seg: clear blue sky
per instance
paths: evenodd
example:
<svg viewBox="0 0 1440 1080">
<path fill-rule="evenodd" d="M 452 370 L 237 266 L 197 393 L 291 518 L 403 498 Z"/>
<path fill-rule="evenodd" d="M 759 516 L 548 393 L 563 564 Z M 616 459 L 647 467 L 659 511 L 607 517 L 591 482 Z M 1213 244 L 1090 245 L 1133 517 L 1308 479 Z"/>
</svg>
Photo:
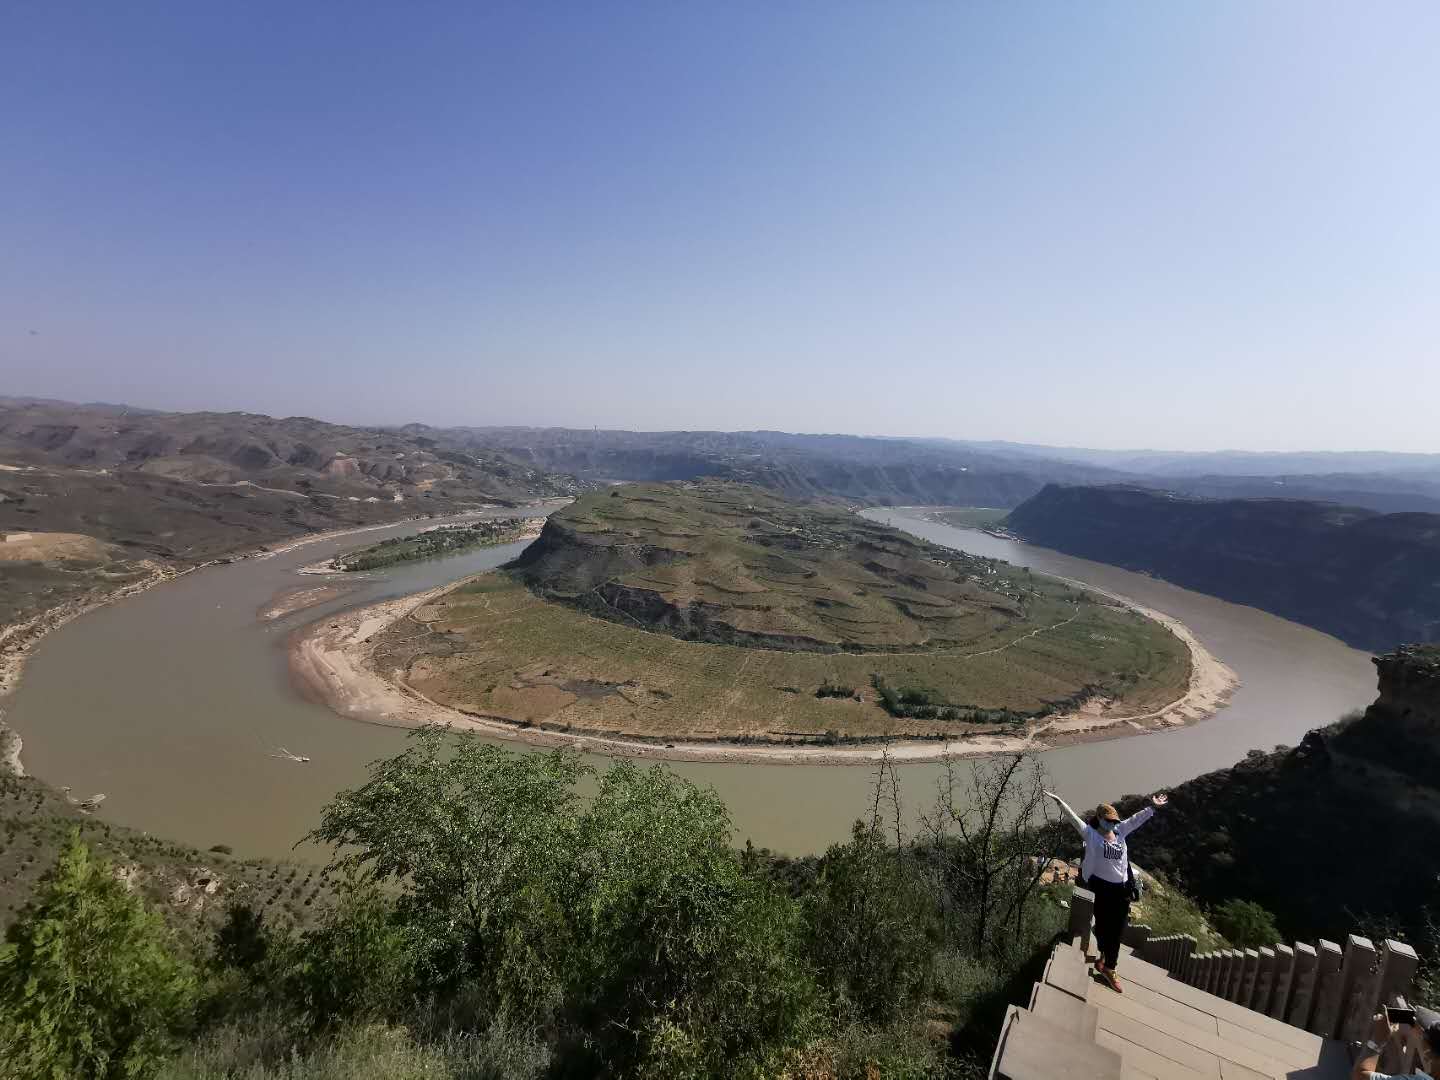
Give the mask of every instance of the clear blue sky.
<svg viewBox="0 0 1440 1080">
<path fill-rule="evenodd" d="M 0 28 L 0 392 L 172 407 L 242 409 L 360 422 L 509 423 L 922 434 L 1105 446 L 1440 450 L 1440 3 L 1421 2 L 961 3 L 682 2 L 641 3 L 10 3 Z"/>
</svg>

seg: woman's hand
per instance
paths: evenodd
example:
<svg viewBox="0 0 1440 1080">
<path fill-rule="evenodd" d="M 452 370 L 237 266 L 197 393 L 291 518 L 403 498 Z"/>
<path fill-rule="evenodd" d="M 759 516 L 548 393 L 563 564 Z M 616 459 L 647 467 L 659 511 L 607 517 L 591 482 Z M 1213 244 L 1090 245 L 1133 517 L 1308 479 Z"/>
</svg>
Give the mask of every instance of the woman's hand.
<svg viewBox="0 0 1440 1080">
<path fill-rule="evenodd" d="M 1168 794 L 1160 793 L 1152 796 L 1151 803 L 1157 808 L 1163 808 L 1168 802 Z"/>
<path fill-rule="evenodd" d="M 1372 1024 L 1371 1041 L 1381 1046 L 1385 1045 L 1398 1030 L 1396 1026 L 1391 1024 L 1385 1012 L 1381 1012 L 1374 1015 Z"/>
<path fill-rule="evenodd" d="M 1053 791 L 1042 791 L 1040 794 L 1044 795 L 1048 799 L 1053 799 L 1058 803 L 1060 800 L 1060 796 L 1055 794 Z"/>
</svg>

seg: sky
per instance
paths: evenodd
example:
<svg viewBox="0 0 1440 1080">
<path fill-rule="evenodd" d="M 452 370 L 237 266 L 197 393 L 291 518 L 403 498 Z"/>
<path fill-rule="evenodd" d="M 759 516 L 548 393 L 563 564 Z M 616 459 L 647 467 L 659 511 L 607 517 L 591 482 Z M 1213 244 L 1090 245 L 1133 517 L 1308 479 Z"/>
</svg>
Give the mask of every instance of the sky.
<svg viewBox="0 0 1440 1080">
<path fill-rule="evenodd" d="M 1440 450 L 1440 3 L 1243 0 L 1172 3 L 831 2 L 395 3 L 0 3 L 0 393 L 316 417 L 349 423 L 518 424 L 651 429 L 770 429 L 937 436 L 1106 447 Z"/>
</svg>

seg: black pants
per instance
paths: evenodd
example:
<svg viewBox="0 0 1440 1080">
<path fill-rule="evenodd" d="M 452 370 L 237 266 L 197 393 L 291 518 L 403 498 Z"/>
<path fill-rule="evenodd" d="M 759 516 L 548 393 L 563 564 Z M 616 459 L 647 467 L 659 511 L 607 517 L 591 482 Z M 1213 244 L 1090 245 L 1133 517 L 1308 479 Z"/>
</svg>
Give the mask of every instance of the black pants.
<svg viewBox="0 0 1440 1080">
<path fill-rule="evenodd" d="M 1099 953 L 1106 968 L 1113 969 L 1117 964 L 1122 935 L 1128 922 L 1130 903 L 1130 890 L 1127 883 L 1113 883 L 1092 876 L 1086 884 L 1095 896 L 1094 910 L 1095 936 Z"/>
</svg>

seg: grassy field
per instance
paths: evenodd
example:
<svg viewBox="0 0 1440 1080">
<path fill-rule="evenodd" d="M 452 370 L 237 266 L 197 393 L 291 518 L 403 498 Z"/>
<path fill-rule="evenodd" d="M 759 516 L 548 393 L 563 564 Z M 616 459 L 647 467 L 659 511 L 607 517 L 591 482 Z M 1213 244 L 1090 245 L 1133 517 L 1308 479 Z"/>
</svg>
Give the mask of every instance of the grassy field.
<svg viewBox="0 0 1440 1080">
<path fill-rule="evenodd" d="M 564 730 L 618 732 L 660 738 L 786 741 L 898 735 L 933 737 L 1013 731 L 1027 720 L 1081 705 L 1123 715 L 1157 708 L 1182 695 L 1190 673 L 1185 645 L 1158 624 L 1051 579 L 943 549 L 841 511 L 801 507 L 737 485 L 706 484 L 682 489 L 655 485 L 586 499 L 555 516 L 520 568 L 484 576 L 396 624 L 376 642 L 376 663 L 431 699 L 471 713 Z M 740 525 L 726 525 L 736 507 L 743 507 Z"/>
</svg>

